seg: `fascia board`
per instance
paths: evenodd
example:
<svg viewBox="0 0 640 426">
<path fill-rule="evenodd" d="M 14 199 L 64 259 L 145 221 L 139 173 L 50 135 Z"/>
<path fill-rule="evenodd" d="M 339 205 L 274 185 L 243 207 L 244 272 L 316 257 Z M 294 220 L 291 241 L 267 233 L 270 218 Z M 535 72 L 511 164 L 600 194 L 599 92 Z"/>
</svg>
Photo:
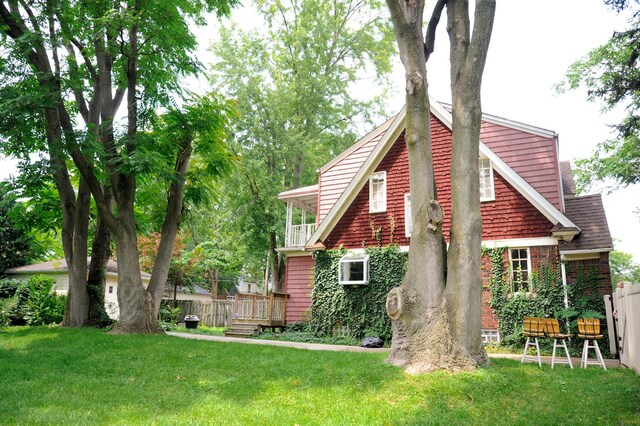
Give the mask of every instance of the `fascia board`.
<svg viewBox="0 0 640 426">
<path fill-rule="evenodd" d="M 529 184 L 512 169 L 500 158 L 483 143 L 480 141 L 480 152 L 485 156 L 490 159 L 494 167 L 504 179 L 508 181 L 514 187 L 549 220 L 555 225 L 559 223 L 563 226 L 569 228 L 575 228 L 579 230 L 579 228 Z"/>
<path fill-rule="evenodd" d="M 357 190 L 364 184 L 364 180 L 372 173 L 397 137 L 405 127 L 405 121 L 406 105 L 398 114 L 381 140 L 357 173 L 310 239 L 308 244 L 312 244 L 325 239 L 357 195 Z M 547 218 L 555 225 L 559 223 L 564 226 L 579 229 L 575 224 L 549 202 L 480 140 L 479 150 L 481 154 L 488 158 L 492 162 L 493 166 L 500 174 L 506 180 Z M 434 98 L 430 97 L 431 113 L 450 129 L 452 129 L 452 115 Z"/>
<path fill-rule="evenodd" d="M 537 191 L 521 177 L 498 156 L 480 140 L 480 153 L 491 161 L 494 167 L 500 174 L 504 178 L 515 188 L 548 219 L 555 225 L 559 223 L 566 227 L 570 227 L 579 228 Z M 452 115 L 439 103 L 435 99 L 430 99 L 432 113 L 452 130 Z"/>
<path fill-rule="evenodd" d="M 388 132 L 388 127 L 392 124 L 395 117 L 392 117 L 360 139 L 344 151 L 319 168 L 318 171 L 319 173 L 323 173 L 335 165 L 343 159 L 359 148 L 364 145 L 371 140 L 380 133 L 386 128 Z"/>
<path fill-rule="evenodd" d="M 342 216 L 358 194 L 358 190 L 368 178 L 388 151 L 393 143 L 404 129 L 405 117 L 405 106 L 403 109 L 398 113 L 380 141 L 360 168 L 354 177 L 310 239 L 307 244 L 311 245 L 326 238 L 337 222 Z"/>
</svg>

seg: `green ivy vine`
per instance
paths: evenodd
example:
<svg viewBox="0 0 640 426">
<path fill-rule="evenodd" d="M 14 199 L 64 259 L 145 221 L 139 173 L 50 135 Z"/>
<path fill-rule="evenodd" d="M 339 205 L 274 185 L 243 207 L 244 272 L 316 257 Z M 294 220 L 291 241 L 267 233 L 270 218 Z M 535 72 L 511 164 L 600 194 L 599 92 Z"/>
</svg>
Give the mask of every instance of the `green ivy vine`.
<svg viewBox="0 0 640 426">
<path fill-rule="evenodd" d="M 523 321 L 525 316 L 530 316 L 546 318 L 551 317 L 560 319 L 570 326 L 571 333 L 576 331 L 576 318 L 581 317 L 589 317 L 604 318 L 604 302 L 598 290 L 599 275 L 592 269 L 581 268 L 577 271 L 577 279 L 567 285 L 567 296 L 569 308 L 564 307 L 564 289 L 560 269 L 551 265 L 541 267 L 538 271 L 533 271 L 530 276 L 531 282 L 531 293 L 514 293 L 509 278 L 509 272 L 504 260 L 505 247 L 490 248 L 483 248 L 483 255 L 487 255 L 491 263 L 491 274 L 489 280 L 489 287 L 491 296 L 490 305 L 499 320 L 499 331 L 503 345 L 522 344 Z M 568 263 L 568 272 L 572 272 Z"/>
<path fill-rule="evenodd" d="M 366 248 L 366 253 L 370 256 L 369 263 L 370 280 L 368 284 L 359 286 L 340 285 L 338 279 L 339 260 L 348 252 L 343 249 L 317 252 L 315 264 L 315 282 L 311 297 L 312 301 L 312 311 L 311 328 L 316 334 L 322 336 L 330 336 L 335 326 L 347 326 L 353 338 L 363 338 L 365 334 L 376 335 L 388 341 L 392 336 L 391 322 L 386 313 L 385 303 L 387 294 L 392 288 L 400 285 L 406 270 L 407 254 L 401 252 L 396 245 L 386 247 Z"/>
</svg>

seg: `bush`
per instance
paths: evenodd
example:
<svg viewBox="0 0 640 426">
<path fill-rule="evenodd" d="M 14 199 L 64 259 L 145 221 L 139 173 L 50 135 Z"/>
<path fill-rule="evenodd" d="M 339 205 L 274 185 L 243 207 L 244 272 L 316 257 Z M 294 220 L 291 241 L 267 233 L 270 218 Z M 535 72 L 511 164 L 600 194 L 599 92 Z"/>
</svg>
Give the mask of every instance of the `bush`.
<svg viewBox="0 0 640 426">
<path fill-rule="evenodd" d="M 45 325 L 59 323 L 63 319 L 66 296 L 60 296 L 51 291 L 55 279 L 41 275 L 30 277 L 27 281 L 11 280 L 0 280 L 0 295 L 4 298 L 0 299 L 0 325 Z"/>
<path fill-rule="evenodd" d="M 60 323 L 63 319 L 66 300 L 66 296 L 58 296 L 52 289 L 54 282 L 53 278 L 42 276 L 36 276 L 28 279 L 29 293 L 24 314 L 24 318 L 28 325 L 44 325 Z"/>
</svg>

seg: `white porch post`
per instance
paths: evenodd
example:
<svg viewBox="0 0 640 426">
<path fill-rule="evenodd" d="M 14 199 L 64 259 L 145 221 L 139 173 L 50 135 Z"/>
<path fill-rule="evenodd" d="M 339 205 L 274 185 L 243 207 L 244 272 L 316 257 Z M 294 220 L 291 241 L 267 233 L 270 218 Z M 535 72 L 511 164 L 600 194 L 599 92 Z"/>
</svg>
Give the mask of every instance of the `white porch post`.
<svg viewBox="0 0 640 426">
<path fill-rule="evenodd" d="M 287 203 L 286 221 L 285 238 L 285 242 L 286 246 L 290 246 L 291 244 L 291 232 L 293 212 L 293 206 L 292 204 L 289 200 Z"/>
</svg>

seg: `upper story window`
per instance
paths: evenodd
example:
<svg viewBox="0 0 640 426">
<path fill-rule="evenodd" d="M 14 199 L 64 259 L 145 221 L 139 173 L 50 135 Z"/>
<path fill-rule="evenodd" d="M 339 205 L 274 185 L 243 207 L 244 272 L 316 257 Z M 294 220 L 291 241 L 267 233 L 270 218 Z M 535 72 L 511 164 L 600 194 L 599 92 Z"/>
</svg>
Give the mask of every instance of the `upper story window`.
<svg viewBox="0 0 640 426">
<path fill-rule="evenodd" d="M 479 168 L 480 190 L 480 201 L 491 201 L 495 200 L 494 186 L 493 179 L 493 172 L 491 162 L 488 158 L 479 158 Z"/>
<path fill-rule="evenodd" d="M 410 239 L 412 231 L 412 226 L 411 203 L 411 195 L 412 194 L 408 193 L 404 195 L 404 200 L 405 206 L 404 204 L 405 226 L 405 236 Z"/>
<path fill-rule="evenodd" d="M 386 171 L 373 173 L 369 181 L 369 189 L 370 195 L 369 199 L 370 209 L 370 213 L 385 212 L 387 207 Z"/>
<path fill-rule="evenodd" d="M 509 248 L 509 258 L 510 262 L 512 283 L 514 292 L 529 292 L 529 286 L 530 264 L 529 248 Z"/>
</svg>

